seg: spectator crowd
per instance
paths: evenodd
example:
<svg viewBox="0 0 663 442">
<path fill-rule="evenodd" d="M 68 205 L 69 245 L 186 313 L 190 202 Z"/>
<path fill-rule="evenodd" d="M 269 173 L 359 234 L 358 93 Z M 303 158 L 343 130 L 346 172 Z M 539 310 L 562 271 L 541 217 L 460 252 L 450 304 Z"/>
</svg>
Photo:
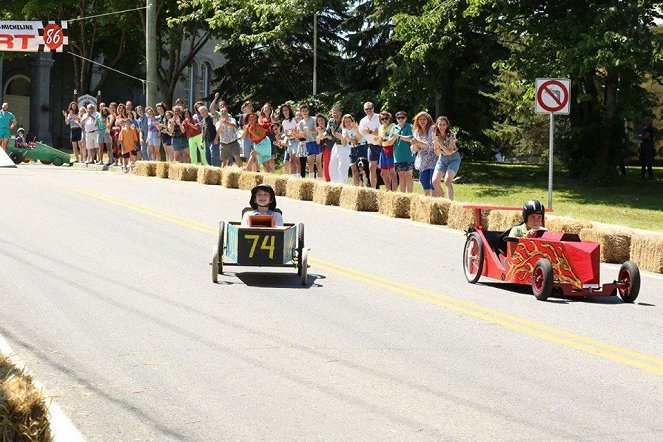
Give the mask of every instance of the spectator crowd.
<svg viewBox="0 0 663 442">
<path fill-rule="evenodd" d="M 233 117 L 217 93 L 208 108 L 203 102 L 196 102 L 190 111 L 179 98 L 170 110 L 163 102 L 154 107 L 133 106 L 132 102 L 89 104 L 79 109 L 76 102 L 72 102 L 63 114 L 65 124 L 69 126 L 72 148 L 78 162 L 120 166 L 126 173 L 137 160 L 161 160 L 188 163 L 201 163 L 223 167 L 233 164 L 250 171 L 274 172 L 276 155 L 283 155 L 284 174 L 314 178 L 343 184 L 351 177 L 354 184 L 376 188 L 382 182 L 387 190 L 413 191 L 413 169 L 418 170 L 418 177 L 426 195 L 443 196 L 443 182 L 449 198 L 453 200 L 453 180 L 459 169 L 461 159 L 448 117 L 440 116 L 435 120 L 427 111 L 418 112 L 411 120 L 403 110 L 392 114 L 386 111 L 377 112 L 371 102 L 364 103 L 362 118 L 357 121 L 352 114 L 343 112 L 339 105 L 333 106 L 329 114 L 313 113 L 307 103 L 296 107 L 286 103 L 275 109 L 267 102 L 255 113 L 252 102 L 248 101 L 242 105 L 240 114 Z"/>
</svg>

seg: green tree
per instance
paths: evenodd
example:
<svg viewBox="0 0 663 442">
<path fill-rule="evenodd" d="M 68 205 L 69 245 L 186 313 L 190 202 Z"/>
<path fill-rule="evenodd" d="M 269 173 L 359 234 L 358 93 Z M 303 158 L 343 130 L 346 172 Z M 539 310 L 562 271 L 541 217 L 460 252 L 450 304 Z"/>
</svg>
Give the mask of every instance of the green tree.
<svg viewBox="0 0 663 442">
<path fill-rule="evenodd" d="M 599 179 L 609 179 L 623 154 L 624 125 L 625 121 L 648 112 L 652 105 L 652 98 L 642 86 L 646 77 L 659 78 L 663 72 L 661 61 L 661 40 L 651 31 L 655 26 L 654 19 L 660 16 L 661 2 L 644 0 L 633 1 L 627 0 L 584 1 L 566 0 L 543 2 L 532 0 L 470 0 L 472 13 L 478 16 L 486 15 L 491 28 L 511 50 L 507 60 L 509 68 L 521 73 L 530 84 L 537 77 L 566 77 L 572 80 L 572 102 L 568 130 L 559 131 L 560 157 L 574 175 Z"/>
</svg>

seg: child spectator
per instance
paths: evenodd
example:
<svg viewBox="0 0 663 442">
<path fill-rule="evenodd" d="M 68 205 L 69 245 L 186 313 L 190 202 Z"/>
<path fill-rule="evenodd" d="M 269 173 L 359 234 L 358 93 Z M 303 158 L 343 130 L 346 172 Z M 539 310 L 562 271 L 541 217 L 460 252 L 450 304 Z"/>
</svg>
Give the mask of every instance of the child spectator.
<svg viewBox="0 0 663 442">
<path fill-rule="evenodd" d="M 122 148 L 122 171 L 126 173 L 130 168 L 129 160 L 134 151 L 139 147 L 139 136 L 138 131 L 132 123 L 131 119 L 125 119 L 123 122 L 123 127 L 119 134 L 119 138 Z"/>
<path fill-rule="evenodd" d="M 384 182 L 386 190 L 396 190 L 396 174 L 394 168 L 394 160 L 393 153 L 396 137 L 392 132 L 394 125 L 392 122 L 392 116 L 389 112 L 383 111 L 379 113 L 380 125 L 378 132 L 378 139 L 382 147 L 379 157 L 378 166 L 380 169 L 382 178 Z"/>
</svg>

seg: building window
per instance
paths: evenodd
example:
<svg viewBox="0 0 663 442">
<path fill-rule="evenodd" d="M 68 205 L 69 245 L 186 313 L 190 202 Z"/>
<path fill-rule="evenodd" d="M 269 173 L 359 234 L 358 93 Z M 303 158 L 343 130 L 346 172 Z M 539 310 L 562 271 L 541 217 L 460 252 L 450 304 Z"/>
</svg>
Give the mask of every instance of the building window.
<svg viewBox="0 0 663 442">
<path fill-rule="evenodd" d="M 202 97 L 206 100 L 206 105 L 209 105 L 209 98 L 211 91 L 210 92 L 211 72 L 211 64 L 206 62 L 202 64 L 201 69 L 202 84 L 201 93 Z"/>
<path fill-rule="evenodd" d="M 193 61 L 189 68 L 189 76 L 187 84 L 187 97 L 188 99 L 187 108 L 192 109 L 192 107 L 195 102 L 196 97 L 196 93 L 197 73 L 198 69 L 197 62 Z"/>
</svg>

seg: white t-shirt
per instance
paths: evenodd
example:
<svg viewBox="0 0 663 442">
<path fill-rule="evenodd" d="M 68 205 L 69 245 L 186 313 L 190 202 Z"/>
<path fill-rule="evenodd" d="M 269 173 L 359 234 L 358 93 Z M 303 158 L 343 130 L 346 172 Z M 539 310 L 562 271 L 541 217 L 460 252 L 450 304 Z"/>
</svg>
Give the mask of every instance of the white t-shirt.
<svg viewBox="0 0 663 442">
<path fill-rule="evenodd" d="M 95 112 L 91 114 L 86 113 L 83 120 L 84 124 L 84 129 L 86 133 L 89 132 L 93 132 L 97 130 L 96 119 L 96 117 L 97 113 Z"/>
<path fill-rule="evenodd" d="M 288 136 L 288 138 L 293 138 L 290 134 L 289 130 L 290 131 L 296 127 L 297 127 L 297 122 L 295 118 L 293 118 L 289 120 L 283 120 L 281 124 L 282 126 L 282 132 Z"/>
<path fill-rule="evenodd" d="M 359 131 L 361 135 L 365 138 L 368 144 L 381 145 L 381 143 L 377 136 L 377 131 L 380 126 L 379 115 L 375 112 L 371 118 L 365 116 L 360 120 L 359 127 Z M 376 133 L 370 134 L 365 133 L 366 128 Z"/>
</svg>

